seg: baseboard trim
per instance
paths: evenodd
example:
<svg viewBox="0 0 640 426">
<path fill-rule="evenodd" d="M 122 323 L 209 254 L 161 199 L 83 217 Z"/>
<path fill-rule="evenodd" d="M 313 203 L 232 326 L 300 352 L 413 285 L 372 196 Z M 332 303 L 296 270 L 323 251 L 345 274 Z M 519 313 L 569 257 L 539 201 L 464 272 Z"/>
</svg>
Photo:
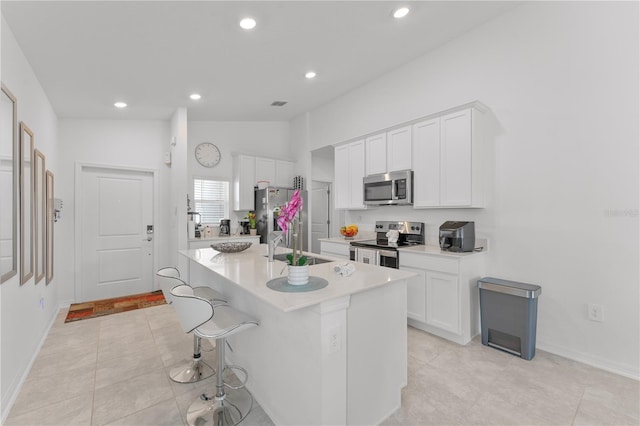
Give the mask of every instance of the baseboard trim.
<svg viewBox="0 0 640 426">
<path fill-rule="evenodd" d="M 27 377 L 54 323 L 59 313 L 61 308 L 59 307 L 52 316 L 47 327 L 40 340 L 36 349 L 33 353 L 25 370 L 18 381 L 10 386 L 7 393 L 9 396 L 5 402 L 3 394 L 2 406 L 6 407 L 2 412 L 2 416 L 0 424 L 4 424 Z"/>
<path fill-rule="evenodd" d="M 629 378 L 640 381 L 640 369 L 638 365 L 630 365 L 614 362 L 610 360 L 576 351 L 546 342 L 538 340 L 536 348 L 547 352 L 573 360 L 600 369 Z"/>
<path fill-rule="evenodd" d="M 76 302 L 72 299 L 67 300 L 69 301 L 60 301 L 59 304 L 59 310 L 66 309 L 64 308 L 69 308 L 71 304 L 75 303 Z"/>
</svg>

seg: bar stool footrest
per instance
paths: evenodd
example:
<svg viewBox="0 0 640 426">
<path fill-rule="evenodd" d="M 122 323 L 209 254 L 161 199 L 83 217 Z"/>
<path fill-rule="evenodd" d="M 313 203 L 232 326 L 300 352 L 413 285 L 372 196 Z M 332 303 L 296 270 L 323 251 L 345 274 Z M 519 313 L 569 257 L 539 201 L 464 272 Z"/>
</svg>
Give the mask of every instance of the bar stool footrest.
<svg viewBox="0 0 640 426">
<path fill-rule="evenodd" d="M 235 365 L 225 365 L 225 371 L 228 370 L 233 372 L 240 382 L 240 385 L 234 386 L 225 381 L 223 383 L 225 387 L 236 390 L 241 389 L 245 387 L 248 380 L 248 374 L 247 370 L 242 367 Z M 235 372 L 236 370 L 242 372 L 244 376 L 242 380 Z"/>
</svg>

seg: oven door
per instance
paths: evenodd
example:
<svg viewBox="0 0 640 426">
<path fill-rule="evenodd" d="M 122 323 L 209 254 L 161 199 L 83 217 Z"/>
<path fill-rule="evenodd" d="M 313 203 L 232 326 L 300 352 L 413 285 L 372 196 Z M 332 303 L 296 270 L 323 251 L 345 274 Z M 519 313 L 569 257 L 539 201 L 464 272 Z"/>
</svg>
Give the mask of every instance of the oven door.
<svg viewBox="0 0 640 426">
<path fill-rule="evenodd" d="M 397 269 L 399 268 L 398 255 L 398 251 L 394 250 L 378 250 L 378 265 L 392 268 Z"/>
</svg>

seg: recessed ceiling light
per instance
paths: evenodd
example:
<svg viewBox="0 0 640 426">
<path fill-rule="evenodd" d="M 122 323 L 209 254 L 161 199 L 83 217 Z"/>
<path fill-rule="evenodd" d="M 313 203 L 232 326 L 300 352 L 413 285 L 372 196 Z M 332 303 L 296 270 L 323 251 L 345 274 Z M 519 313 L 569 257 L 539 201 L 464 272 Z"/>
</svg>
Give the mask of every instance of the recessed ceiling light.
<svg viewBox="0 0 640 426">
<path fill-rule="evenodd" d="M 246 30 L 248 30 L 253 29 L 256 25 L 256 21 L 252 18 L 245 18 L 240 21 L 240 27 Z"/>
<path fill-rule="evenodd" d="M 306 78 L 308 79 L 312 79 L 316 77 L 316 73 L 313 71 L 308 71 L 305 75 Z"/>
<path fill-rule="evenodd" d="M 393 12 L 393 17 L 398 19 L 401 18 L 405 17 L 409 12 L 409 9 L 406 7 L 400 7 Z"/>
<path fill-rule="evenodd" d="M 116 108 L 123 108 L 127 107 L 127 104 L 124 102 L 115 102 L 114 105 Z"/>
<path fill-rule="evenodd" d="M 190 99 L 194 100 L 198 100 L 201 99 L 201 95 L 196 93 L 194 93 L 190 95 Z"/>
</svg>

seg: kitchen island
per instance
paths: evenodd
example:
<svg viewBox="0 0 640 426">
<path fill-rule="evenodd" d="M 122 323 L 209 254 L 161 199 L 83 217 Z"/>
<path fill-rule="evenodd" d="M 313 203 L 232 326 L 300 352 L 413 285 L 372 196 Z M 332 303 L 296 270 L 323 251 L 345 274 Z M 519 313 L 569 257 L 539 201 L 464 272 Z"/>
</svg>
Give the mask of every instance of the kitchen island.
<svg viewBox="0 0 640 426">
<path fill-rule="evenodd" d="M 338 276 L 333 268 L 345 261 L 336 261 L 309 266 L 309 275 L 328 280 L 328 286 L 316 291 L 289 293 L 274 291 L 266 286 L 267 281 L 286 274 L 285 263 L 280 261 L 268 262 L 266 245 L 256 245 L 243 252 L 232 254 L 219 253 L 210 248 L 180 251 L 189 261 L 189 278 L 192 285 L 207 285 L 225 294 L 231 305 L 253 316 L 260 321 L 260 326 L 229 338 L 233 352 L 227 351 L 228 362 L 245 367 L 249 373 L 248 389 L 276 425 L 378 424 L 401 406 L 401 389 L 407 384 L 406 281 L 415 274 L 394 269 L 355 263 L 356 271 L 349 277 Z"/>
</svg>

